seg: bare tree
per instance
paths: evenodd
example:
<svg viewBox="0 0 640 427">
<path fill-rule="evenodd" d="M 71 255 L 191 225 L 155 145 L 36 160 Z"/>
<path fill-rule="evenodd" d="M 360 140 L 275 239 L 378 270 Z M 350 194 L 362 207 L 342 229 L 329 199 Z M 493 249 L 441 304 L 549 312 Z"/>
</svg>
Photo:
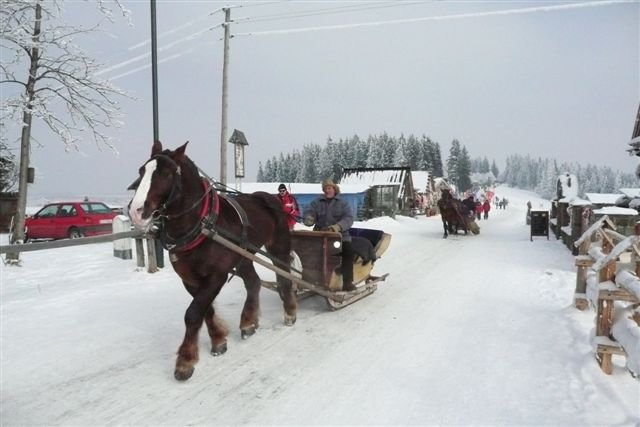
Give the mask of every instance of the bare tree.
<svg viewBox="0 0 640 427">
<path fill-rule="evenodd" d="M 98 145 L 113 148 L 104 132 L 105 127 L 120 126 L 117 97 L 127 95 L 109 82 L 98 77 L 100 66 L 73 42 L 76 37 L 86 35 L 97 30 L 99 26 L 87 27 L 71 25 L 64 22 L 61 4 L 54 0 L 0 0 L 0 47 L 3 56 L 0 66 L 0 84 L 4 85 L 0 120 L 4 123 L 21 123 L 18 199 L 18 209 L 11 243 L 24 241 L 24 225 L 27 196 L 27 176 L 31 145 L 33 120 L 40 121 L 63 142 L 65 150 L 76 149 L 89 132 Z M 109 20 L 113 11 L 103 1 L 97 1 L 97 8 Z M 19 264 L 19 253 L 7 254 L 7 261 Z M 127 11 L 117 2 L 113 3 L 126 17 Z M 5 98 L 4 93 L 14 94 Z"/>
</svg>

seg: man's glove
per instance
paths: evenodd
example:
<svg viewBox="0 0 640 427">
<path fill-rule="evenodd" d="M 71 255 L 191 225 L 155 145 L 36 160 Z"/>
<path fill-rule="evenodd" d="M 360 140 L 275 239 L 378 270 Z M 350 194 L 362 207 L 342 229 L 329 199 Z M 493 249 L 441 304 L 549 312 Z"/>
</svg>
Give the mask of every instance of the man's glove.
<svg viewBox="0 0 640 427">
<path fill-rule="evenodd" d="M 313 226 L 315 223 L 315 219 L 313 215 L 306 215 L 303 220 L 303 224 L 307 226 Z"/>
<path fill-rule="evenodd" d="M 336 232 L 340 233 L 342 230 L 340 225 L 336 223 L 337 224 L 333 224 L 327 227 L 327 230 L 330 231 Z"/>
</svg>

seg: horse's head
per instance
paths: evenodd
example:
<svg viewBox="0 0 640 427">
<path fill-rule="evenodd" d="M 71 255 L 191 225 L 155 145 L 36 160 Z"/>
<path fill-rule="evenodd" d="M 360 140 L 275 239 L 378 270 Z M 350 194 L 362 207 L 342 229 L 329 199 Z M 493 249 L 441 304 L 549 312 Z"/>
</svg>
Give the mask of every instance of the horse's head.
<svg viewBox="0 0 640 427">
<path fill-rule="evenodd" d="M 155 141 L 152 148 L 151 158 L 139 168 L 139 177 L 127 189 L 136 191 L 129 205 L 129 215 L 135 227 L 146 231 L 149 227 L 155 216 L 162 214 L 167 205 L 179 196 L 181 181 L 181 166 L 185 159 L 185 150 L 188 142 L 173 151 L 163 149 L 160 141 Z"/>
</svg>

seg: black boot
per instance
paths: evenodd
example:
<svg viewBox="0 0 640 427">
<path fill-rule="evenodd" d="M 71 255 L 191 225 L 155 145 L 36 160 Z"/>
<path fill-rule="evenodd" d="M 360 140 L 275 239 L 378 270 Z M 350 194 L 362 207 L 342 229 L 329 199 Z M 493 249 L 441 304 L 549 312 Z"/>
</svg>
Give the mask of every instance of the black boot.
<svg viewBox="0 0 640 427">
<path fill-rule="evenodd" d="M 350 242 L 343 242 L 342 247 L 342 252 L 341 269 L 343 281 L 343 291 L 351 292 L 356 290 L 356 288 L 353 284 L 353 250 Z"/>
<path fill-rule="evenodd" d="M 355 285 L 354 286 L 352 282 L 347 282 L 349 283 L 344 283 L 342 289 L 343 291 L 350 292 L 354 291 L 357 289 Z"/>
</svg>

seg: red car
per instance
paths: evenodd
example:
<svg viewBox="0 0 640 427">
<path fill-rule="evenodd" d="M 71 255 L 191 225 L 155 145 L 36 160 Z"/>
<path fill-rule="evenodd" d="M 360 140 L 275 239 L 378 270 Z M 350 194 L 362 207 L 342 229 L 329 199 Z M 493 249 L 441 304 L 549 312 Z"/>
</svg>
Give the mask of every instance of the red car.
<svg viewBox="0 0 640 427">
<path fill-rule="evenodd" d="M 76 238 L 111 233 L 113 218 L 118 214 L 102 202 L 82 201 L 84 202 L 59 202 L 46 205 L 35 214 L 25 219 L 26 240 L 41 239 L 51 239 Z"/>
</svg>

